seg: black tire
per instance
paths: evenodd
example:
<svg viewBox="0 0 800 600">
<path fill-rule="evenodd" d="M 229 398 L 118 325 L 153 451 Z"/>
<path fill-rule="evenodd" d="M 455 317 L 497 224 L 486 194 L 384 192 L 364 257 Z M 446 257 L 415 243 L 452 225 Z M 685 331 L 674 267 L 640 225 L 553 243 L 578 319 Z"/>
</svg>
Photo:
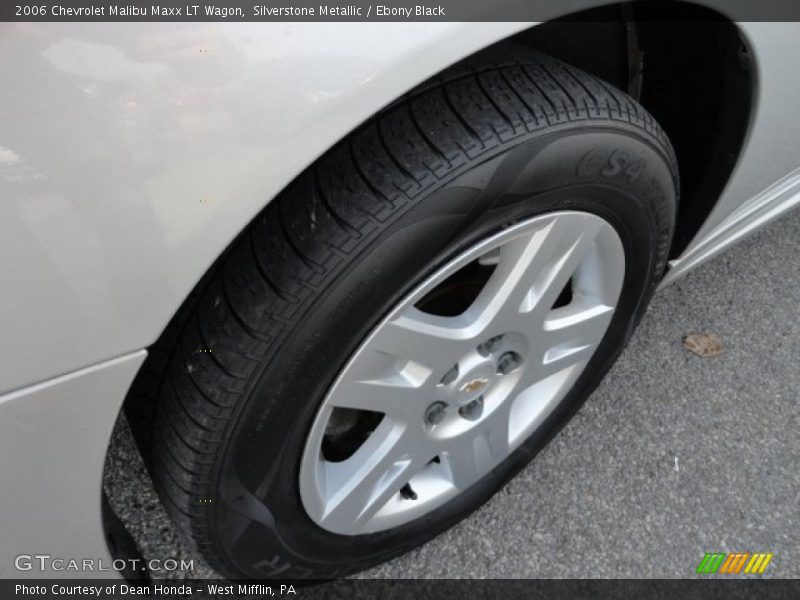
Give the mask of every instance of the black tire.
<svg viewBox="0 0 800 600">
<path fill-rule="evenodd" d="M 330 150 L 265 209 L 218 264 L 184 325 L 160 390 L 153 436 L 152 476 L 176 524 L 189 535 L 208 562 L 226 576 L 266 578 L 336 577 L 374 565 L 421 544 L 459 521 L 481 504 L 533 457 L 592 391 L 623 348 L 665 268 L 675 218 L 678 182 L 675 158 L 668 139 L 651 116 L 633 100 L 593 76 L 536 53 L 504 47 L 453 68 L 386 109 Z M 326 390 L 360 342 L 398 300 L 440 264 L 464 248 L 522 218 L 564 208 L 598 213 L 615 227 L 625 246 L 626 271 L 622 298 L 603 342 L 574 387 L 540 429 L 493 472 L 449 503 L 412 523 L 380 533 L 350 537 L 326 532 L 310 520 L 301 506 L 296 473 L 305 437 Z"/>
</svg>

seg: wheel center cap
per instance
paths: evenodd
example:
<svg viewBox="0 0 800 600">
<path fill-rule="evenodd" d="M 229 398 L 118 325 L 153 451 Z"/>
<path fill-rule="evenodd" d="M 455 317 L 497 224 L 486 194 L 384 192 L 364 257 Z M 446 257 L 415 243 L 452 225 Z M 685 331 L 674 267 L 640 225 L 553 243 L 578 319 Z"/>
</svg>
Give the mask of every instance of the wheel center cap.
<svg viewBox="0 0 800 600">
<path fill-rule="evenodd" d="M 483 377 L 479 377 L 469 381 L 465 383 L 460 387 L 459 391 L 464 393 L 469 394 L 483 390 L 490 381 L 488 378 Z"/>
<path fill-rule="evenodd" d="M 468 404 L 485 393 L 490 386 L 495 377 L 495 368 L 493 364 L 487 363 L 483 363 L 471 369 L 461 377 L 460 377 L 455 386 L 455 402 L 460 406 Z"/>
</svg>

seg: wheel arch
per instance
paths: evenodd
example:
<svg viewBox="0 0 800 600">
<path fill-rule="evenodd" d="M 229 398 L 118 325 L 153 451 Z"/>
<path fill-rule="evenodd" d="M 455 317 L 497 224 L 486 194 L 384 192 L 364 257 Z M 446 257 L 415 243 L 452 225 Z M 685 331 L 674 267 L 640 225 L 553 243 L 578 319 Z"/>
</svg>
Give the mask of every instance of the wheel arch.
<svg viewBox="0 0 800 600">
<path fill-rule="evenodd" d="M 675 259 L 684 251 L 712 211 L 731 177 L 743 150 L 755 107 L 757 84 L 756 59 L 753 48 L 743 31 L 734 23 L 713 9 L 687 2 L 623 2 L 578 12 L 516 34 L 516 38 L 554 57 L 574 65 L 615 85 L 636 99 L 656 118 L 671 140 L 678 159 L 681 175 L 681 197 L 675 237 L 670 257 Z"/>
</svg>

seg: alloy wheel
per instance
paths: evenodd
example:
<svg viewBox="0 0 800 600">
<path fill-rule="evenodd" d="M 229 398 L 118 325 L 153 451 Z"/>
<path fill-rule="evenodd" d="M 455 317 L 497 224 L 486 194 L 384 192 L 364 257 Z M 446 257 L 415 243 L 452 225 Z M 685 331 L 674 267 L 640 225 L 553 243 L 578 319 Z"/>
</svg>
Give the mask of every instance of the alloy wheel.
<svg viewBox="0 0 800 600">
<path fill-rule="evenodd" d="M 462 252 L 414 290 L 371 333 L 340 374 L 323 403 L 309 433 L 300 467 L 300 493 L 306 512 L 322 528 L 342 535 L 356 535 L 390 529 L 425 515 L 470 487 L 508 457 L 547 417 L 576 380 L 599 345 L 611 321 L 624 279 L 625 256 L 621 240 L 612 225 L 595 214 L 564 210 L 520 222 Z M 472 273 L 459 285 L 459 273 Z"/>
</svg>

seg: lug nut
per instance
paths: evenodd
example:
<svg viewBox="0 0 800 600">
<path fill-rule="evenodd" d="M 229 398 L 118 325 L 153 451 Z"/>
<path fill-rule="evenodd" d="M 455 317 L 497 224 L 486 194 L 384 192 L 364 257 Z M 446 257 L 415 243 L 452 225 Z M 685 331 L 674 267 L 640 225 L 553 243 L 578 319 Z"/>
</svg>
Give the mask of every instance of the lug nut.
<svg viewBox="0 0 800 600">
<path fill-rule="evenodd" d="M 446 414 L 446 410 L 448 406 L 445 402 L 438 401 L 431 404 L 426 410 L 424 419 L 426 426 L 433 427 L 442 421 Z"/>
<path fill-rule="evenodd" d="M 522 359 L 520 355 L 514 352 L 505 352 L 498 360 L 497 367 L 498 373 L 505 375 L 515 370 L 520 366 Z"/>
<path fill-rule="evenodd" d="M 459 374 L 459 368 L 457 364 L 451 368 L 442 378 L 439 384 L 445 386 L 456 380 Z"/>
<path fill-rule="evenodd" d="M 459 415 L 463 418 L 473 421 L 478 419 L 481 416 L 483 408 L 483 398 L 482 396 L 459 408 Z"/>
<path fill-rule="evenodd" d="M 493 353 L 498 351 L 501 346 L 503 335 L 499 335 L 491 338 L 477 347 L 478 353 L 485 357 L 486 357 Z"/>
</svg>

